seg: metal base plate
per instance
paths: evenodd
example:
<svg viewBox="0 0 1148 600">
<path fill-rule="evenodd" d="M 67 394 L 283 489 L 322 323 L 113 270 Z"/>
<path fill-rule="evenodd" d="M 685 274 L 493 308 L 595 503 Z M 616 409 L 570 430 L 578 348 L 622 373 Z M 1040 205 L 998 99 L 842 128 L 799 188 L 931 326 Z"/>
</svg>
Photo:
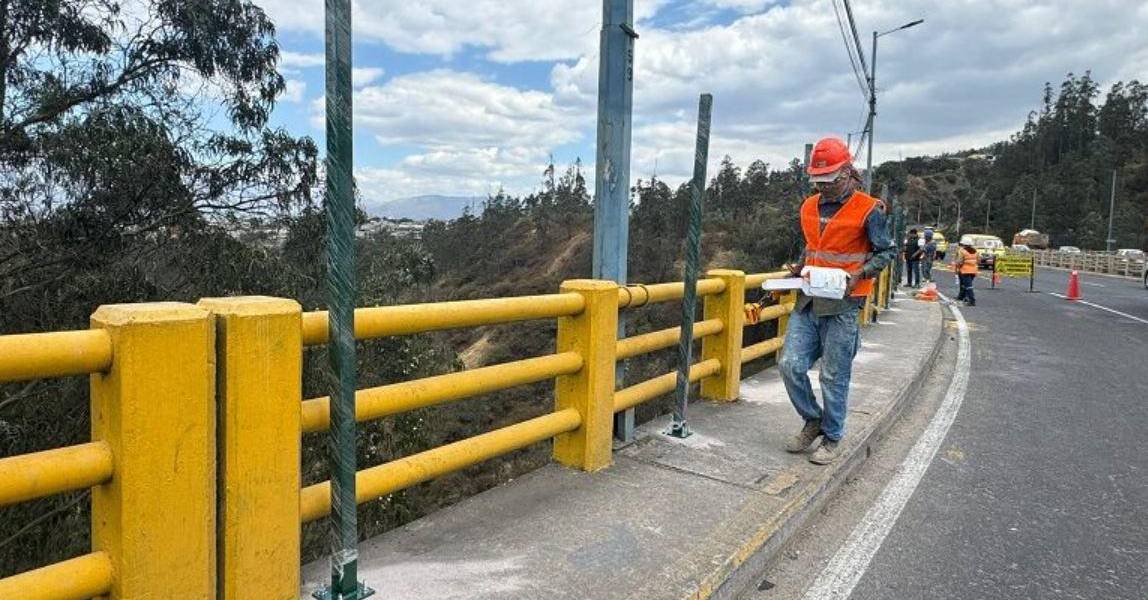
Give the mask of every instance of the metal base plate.
<svg viewBox="0 0 1148 600">
<path fill-rule="evenodd" d="M 314 592 L 311 596 L 317 600 L 362 600 L 374 595 L 375 591 L 367 586 L 363 583 L 359 581 L 357 590 L 351 594 L 338 597 L 332 594 L 330 587 L 324 587 Z"/>
<path fill-rule="evenodd" d="M 680 439 L 684 439 L 690 437 L 693 433 L 689 428 L 685 422 L 678 423 L 674 421 L 667 430 L 663 432 L 663 434 Z"/>
</svg>

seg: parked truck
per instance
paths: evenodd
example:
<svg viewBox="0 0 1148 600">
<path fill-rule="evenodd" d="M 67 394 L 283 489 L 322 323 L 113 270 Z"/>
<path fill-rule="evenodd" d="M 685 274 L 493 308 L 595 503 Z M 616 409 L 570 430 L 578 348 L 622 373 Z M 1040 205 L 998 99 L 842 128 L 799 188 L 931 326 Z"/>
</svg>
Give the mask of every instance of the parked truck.
<svg viewBox="0 0 1148 600">
<path fill-rule="evenodd" d="M 1026 246 L 1030 249 L 1049 249 L 1049 236 L 1032 229 L 1025 229 L 1014 235 L 1013 241 L 1013 245 L 1021 245 Z"/>
</svg>

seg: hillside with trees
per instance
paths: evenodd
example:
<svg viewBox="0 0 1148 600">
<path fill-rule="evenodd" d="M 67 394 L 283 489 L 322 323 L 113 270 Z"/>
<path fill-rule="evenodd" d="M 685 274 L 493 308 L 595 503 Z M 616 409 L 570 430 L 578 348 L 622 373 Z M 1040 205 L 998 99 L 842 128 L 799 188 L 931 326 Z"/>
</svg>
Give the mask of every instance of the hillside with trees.
<svg viewBox="0 0 1148 600">
<path fill-rule="evenodd" d="M 1107 233 L 1112 176 L 1116 170 L 1116 203 L 1113 232 L 1117 247 L 1148 248 L 1148 87 L 1136 81 L 1113 84 L 1103 96 L 1098 85 L 1088 73 L 1078 76 L 1069 74 L 1057 89 L 1046 83 L 1039 106 L 1011 139 L 979 149 L 935 157 L 920 157 L 882 164 L 876 171 L 877 182 L 889 184 L 891 194 L 901 200 L 911 222 L 934 223 L 951 232 L 990 232 L 1010 241 L 1014 233 L 1029 227 L 1035 198 L 1035 228 L 1050 235 L 1053 246 L 1070 245 L 1103 251 Z"/>
</svg>

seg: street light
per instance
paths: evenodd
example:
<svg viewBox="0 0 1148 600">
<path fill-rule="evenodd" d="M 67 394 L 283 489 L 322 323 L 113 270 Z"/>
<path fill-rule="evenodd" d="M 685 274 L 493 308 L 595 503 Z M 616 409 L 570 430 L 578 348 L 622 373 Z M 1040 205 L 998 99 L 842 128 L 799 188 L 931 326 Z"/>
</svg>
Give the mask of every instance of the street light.
<svg viewBox="0 0 1148 600">
<path fill-rule="evenodd" d="M 873 176 L 872 172 L 873 146 L 876 111 L 876 92 L 875 81 L 877 42 L 878 38 L 894 32 L 910 28 L 923 23 L 925 19 L 919 19 L 882 33 L 873 32 L 873 40 L 869 81 L 869 90 L 870 94 L 869 101 L 870 108 L 868 122 L 868 130 L 869 134 L 867 162 L 865 180 L 866 192 L 871 194 Z"/>
</svg>

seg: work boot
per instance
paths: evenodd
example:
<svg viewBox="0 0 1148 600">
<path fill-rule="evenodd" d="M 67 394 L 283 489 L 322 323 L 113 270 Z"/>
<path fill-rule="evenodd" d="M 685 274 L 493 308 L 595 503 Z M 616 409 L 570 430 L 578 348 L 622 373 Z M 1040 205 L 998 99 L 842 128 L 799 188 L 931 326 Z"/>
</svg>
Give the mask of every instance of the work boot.
<svg viewBox="0 0 1148 600">
<path fill-rule="evenodd" d="M 820 424 L 820 420 L 812 420 L 806 422 L 801 431 L 787 442 L 785 450 L 791 453 L 799 453 L 808 449 L 816 440 L 821 435 Z"/>
<path fill-rule="evenodd" d="M 827 465 L 835 461 L 839 455 L 839 442 L 824 438 L 822 442 L 815 452 L 809 458 L 810 462 L 821 465 Z"/>
</svg>

